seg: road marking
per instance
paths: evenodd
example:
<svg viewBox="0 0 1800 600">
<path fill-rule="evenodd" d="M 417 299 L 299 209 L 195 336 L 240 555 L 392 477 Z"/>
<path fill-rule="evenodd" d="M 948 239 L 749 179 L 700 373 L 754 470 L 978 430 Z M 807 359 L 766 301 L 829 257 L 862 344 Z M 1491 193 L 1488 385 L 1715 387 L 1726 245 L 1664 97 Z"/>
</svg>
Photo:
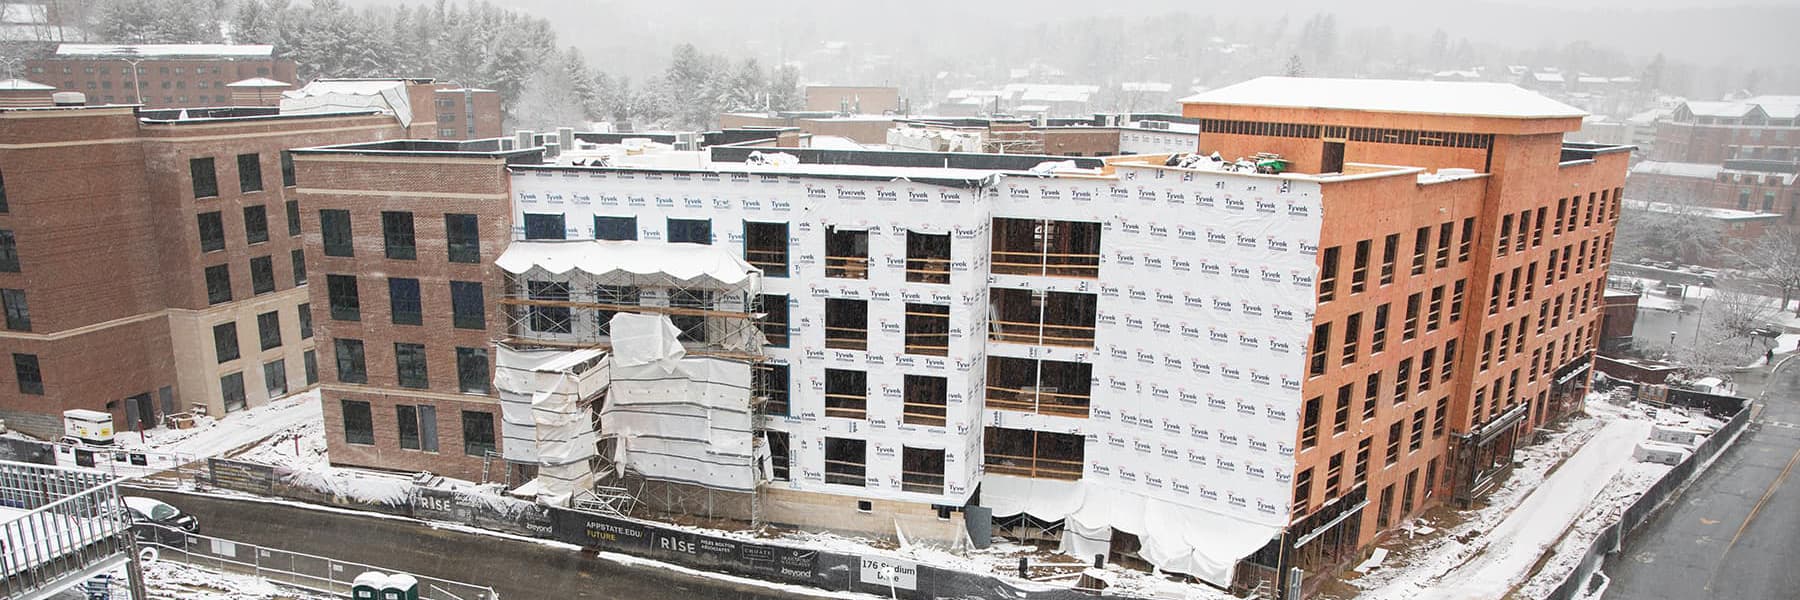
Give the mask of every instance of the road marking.
<svg viewBox="0 0 1800 600">
<path fill-rule="evenodd" d="M 1784 468 L 1753 507 L 1730 541 L 1720 554 L 1719 559 L 1712 571 L 1704 590 L 1711 591 L 1712 583 L 1729 552 L 1763 507 L 1785 481 L 1793 470 L 1796 464 L 1800 462 L 1800 447 L 1795 452 L 1786 464 Z"/>
</svg>

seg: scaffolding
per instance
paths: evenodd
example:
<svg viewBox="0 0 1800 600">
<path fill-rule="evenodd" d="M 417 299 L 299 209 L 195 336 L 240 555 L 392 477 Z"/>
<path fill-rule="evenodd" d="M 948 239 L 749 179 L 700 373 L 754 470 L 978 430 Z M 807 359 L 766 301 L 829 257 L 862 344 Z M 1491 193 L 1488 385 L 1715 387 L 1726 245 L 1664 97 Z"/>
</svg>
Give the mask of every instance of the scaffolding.
<svg viewBox="0 0 1800 600">
<path fill-rule="evenodd" d="M 495 264 L 508 273 L 506 296 L 500 300 L 509 327 L 502 343 L 514 348 L 605 349 L 610 359 L 610 384 L 603 401 L 591 403 L 590 414 L 597 432 L 590 487 L 572 500 L 647 516 L 720 518 L 756 522 L 755 489 L 766 477 L 755 417 L 768 396 L 757 368 L 764 360 L 762 269 L 725 249 L 706 245 L 624 241 L 575 240 L 567 241 L 515 241 Z"/>
</svg>

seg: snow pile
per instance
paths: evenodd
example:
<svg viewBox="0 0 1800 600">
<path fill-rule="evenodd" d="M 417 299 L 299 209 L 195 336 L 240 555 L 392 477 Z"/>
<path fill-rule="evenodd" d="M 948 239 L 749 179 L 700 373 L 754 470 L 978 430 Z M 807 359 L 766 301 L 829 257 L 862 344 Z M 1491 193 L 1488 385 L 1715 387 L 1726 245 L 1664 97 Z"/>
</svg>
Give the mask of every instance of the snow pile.
<svg viewBox="0 0 1800 600">
<path fill-rule="evenodd" d="M 328 465 L 327 448 L 323 422 L 314 418 L 291 428 L 279 431 L 265 438 L 260 442 L 236 454 L 232 458 L 266 465 L 291 467 L 297 469 L 310 469 L 323 468 Z"/>
<path fill-rule="evenodd" d="M 304 592 L 297 589 L 278 586 L 266 579 L 249 575 L 217 572 L 190 565 L 164 560 L 143 562 L 145 585 L 151 598 L 177 598 L 188 600 L 324 600 L 334 597 Z M 114 579 L 114 598 L 126 598 L 125 579 L 122 570 Z"/>
<path fill-rule="evenodd" d="M 117 435 L 118 445 L 123 449 L 190 455 L 196 458 L 223 456 L 275 434 L 292 429 L 306 423 L 317 423 L 323 419 L 317 389 L 293 395 L 242 411 L 231 413 L 221 418 L 197 417 L 195 427 L 188 429 L 157 428 L 143 432 L 142 439 L 135 432 Z"/>
<path fill-rule="evenodd" d="M 310 490 L 341 500 L 348 500 L 360 503 L 399 506 L 408 504 L 413 486 L 411 478 L 365 471 L 331 468 L 317 469 L 294 469 L 286 474 L 285 483 L 292 486 Z"/>
</svg>

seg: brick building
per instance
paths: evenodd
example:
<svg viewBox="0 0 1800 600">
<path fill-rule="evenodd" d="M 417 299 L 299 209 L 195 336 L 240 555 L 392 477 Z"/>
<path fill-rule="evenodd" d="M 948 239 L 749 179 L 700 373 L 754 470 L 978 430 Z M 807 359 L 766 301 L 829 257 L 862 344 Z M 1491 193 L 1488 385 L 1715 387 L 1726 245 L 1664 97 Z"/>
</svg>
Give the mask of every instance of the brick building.
<svg viewBox="0 0 1800 600">
<path fill-rule="evenodd" d="M 295 166 L 301 180 L 323 183 L 298 190 L 304 204 L 305 240 L 315 282 L 310 291 L 324 380 L 321 385 L 330 460 L 335 464 L 433 472 L 470 479 L 505 479 L 504 465 L 489 461 L 488 453 L 499 449 L 498 400 L 491 387 L 491 342 L 506 331 L 496 299 L 503 297 L 503 281 L 493 263 L 511 235 L 512 222 L 505 167 L 509 161 L 536 160 L 542 150 L 501 151 L 495 139 L 483 142 L 401 141 L 344 145 L 295 151 Z"/>
<path fill-rule="evenodd" d="M 0 335 L 9 366 L 0 371 L 0 413 L 10 427 L 38 435 L 58 435 L 62 410 L 79 408 L 110 411 L 121 430 L 155 426 L 162 415 L 199 406 L 220 416 L 311 385 L 315 377 L 306 285 L 308 278 L 288 147 L 397 137 L 393 118 L 369 113 L 285 116 L 268 109 L 238 109 L 141 111 L 133 107 L 59 107 L 0 111 L 0 295 L 4 295 L 8 320 Z"/>
<path fill-rule="evenodd" d="M 392 115 L 406 128 L 406 136 L 412 139 L 431 140 L 460 140 L 494 138 L 501 135 L 501 110 L 498 93 L 492 90 L 471 88 L 427 78 L 318 78 L 297 89 L 283 93 L 279 103 L 283 113 L 298 114 L 373 109 Z"/>
<path fill-rule="evenodd" d="M 889 86 L 855 86 L 809 85 L 804 87 L 805 110 L 852 114 L 882 115 L 899 112 L 902 108 L 898 88 Z"/>
<path fill-rule="evenodd" d="M 1758 96 L 1736 101 L 1688 101 L 1674 108 L 1669 117 L 1655 122 L 1655 141 L 1646 160 L 1633 166 L 1626 194 L 1633 199 L 1746 211 L 1782 214 L 1784 224 L 1800 223 L 1800 191 L 1795 184 L 1796 173 L 1800 173 L 1800 96 Z"/>
<path fill-rule="evenodd" d="M 1325 222 L 1320 242 L 1319 295 L 1294 491 L 1293 532 L 1309 536 L 1349 524 L 1353 548 L 1421 509 L 1449 497 L 1466 502 L 1490 488 L 1511 460 L 1502 460 L 1525 432 L 1580 406 L 1597 338 L 1605 278 L 1630 148 L 1563 144 L 1563 134 L 1579 128 L 1583 112 L 1506 84 L 1263 78 L 1186 98 L 1183 114 L 1200 119 L 1200 151 L 1233 156 L 1278 152 L 1300 173 L 1342 173 L 1323 187 Z M 1416 181 L 1357 177 L 1370 165 L 1404 165 L 1437 171 Z M 1302 562 L 1330 564 L 1344 556 L 1329 541 L 1298 550 Z M 1344 521 L 1366 501 L 1373 509 Z"/>
<path fill-rule="evenodd" d="M 141 104 L 150 108 L 185 108 L 233 105 L 231 83 L 259 77 L 284 82 L 296 82 L 295 62 L 275 57 L 270 45 L 160 44 L 144 45 L 60 44 L 52 57 L 26 60 L 27 78 L 68 91 L 84 93 L 92 104 Z"/>
</svg>

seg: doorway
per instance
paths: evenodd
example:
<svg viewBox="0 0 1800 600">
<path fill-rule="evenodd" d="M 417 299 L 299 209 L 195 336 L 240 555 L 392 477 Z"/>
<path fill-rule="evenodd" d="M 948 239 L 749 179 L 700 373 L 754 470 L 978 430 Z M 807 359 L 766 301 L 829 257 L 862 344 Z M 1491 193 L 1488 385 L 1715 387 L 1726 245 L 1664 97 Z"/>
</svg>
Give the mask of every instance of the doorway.
<svg viewBox="0 0 1800 600">
<path fill-rule="evenodd" d="M 1341 141 L 1325 141 L 1323 148 L 1320 173 L 1341 173 L 1344 165 L 1345 143 Z"/>
</svg>

